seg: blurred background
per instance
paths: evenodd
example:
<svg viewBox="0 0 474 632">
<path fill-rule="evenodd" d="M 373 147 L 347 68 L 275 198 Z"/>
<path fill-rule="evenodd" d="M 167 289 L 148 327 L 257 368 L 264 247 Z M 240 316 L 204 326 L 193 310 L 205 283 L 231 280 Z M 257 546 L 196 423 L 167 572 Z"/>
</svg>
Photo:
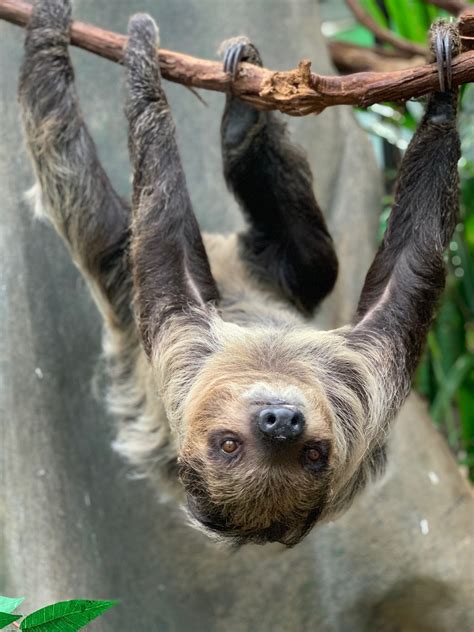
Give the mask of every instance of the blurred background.
<svg viewBox="0 0 474 632">
<path fill-rule="evenodd" d="M 429 335 L 425 355 L 415 379 L 415 388 L 428 401 L 432 421 L 444 435 L 463 469 L 474 481 L 474 83 L 462 87 L 460 106 L 460 131 L 462 143 L 462 157 L 459 164 L 461 181 L 461 213 L 455 236 L 446 255 L 449 271 L 446 290 L 436 319 Z M 381 207 L 379 236 L 382 236 L 391 205 L 396 175 L 401 158 L 423 113 L 423 103 L 412 100 L 402 104 L 376 104 L 365 110 L 356 111 L 357 118 L 372 139 L 378 160 L 383 170 L 385 195 Z M 357 3 L 381 28 L 387 28 L 404 40 L 424 45 L 430 24 L 438 17 L 453 17 L 446 11 L 421 0 L 361 0 Z M 333 60 L 341 71 L 372 69 L 345 65 L 344 60 L 338 61 L 336 43 L 345 43 L 361 47 L 374 47 L 386 51 L 384 44 L 371 30 L 358 21 L 344 0 L 320 0 L 323 33 L 332 41 Z M 407 56 L 405 64 L 399 51 L 399 63 L 405 67 L 411 63 L 423 63 L 423 58 L 417 59 L 417 55 Z M 388 58 L 388 64 L 393 64 L 395 58 Z"/>
</svg>

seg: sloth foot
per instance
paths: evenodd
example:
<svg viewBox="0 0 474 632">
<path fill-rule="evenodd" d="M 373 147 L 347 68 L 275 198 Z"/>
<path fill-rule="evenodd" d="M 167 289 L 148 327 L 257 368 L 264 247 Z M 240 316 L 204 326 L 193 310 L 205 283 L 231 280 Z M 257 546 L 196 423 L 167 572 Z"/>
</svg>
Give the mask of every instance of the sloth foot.
<svg viewBox="0 0 474 632">
<path fill-rule="evenodd" d="M 458 30 L 456 24 L 445 19 L 438 19 L 432 25 L 430 31 L 430 49 L 437 64 L 440 90 L 443 92 L 447 90 L 451 90 L 452 84 L 452 59 L 461 51 L 461 42 Z"/>
<path fill-rule="evenodd" d="M 63 44 L 68 42 L 72 11 L 70 0 L 37 0 L 34 4 L 28 26 L 28 30 L 34 34 L 35 43 Z"/>
<path fill-rule="evenodd" d="M 139 13 L 134 15 L 130 18 L 128 27 L 129 39 L 127 47 L 127 53 L 132 55 L 145 56 L 156 63 L 157 53 L 157 49 L 159 46 L 159 30 L 157 25 L 153 19 L 147 14 L 143 13 Z"/>
<path fill-rule="evenodd" d="M 148 103 L 154 103 L 156 107 L 163 109 L 167 106 L 166 97 L 162 88 L 158 54 L 159 40 L 159 29 L 155 22 L 149 15 L 140 13 L 130 17 L 128 28 L 129 38 L 125 52 L 124 61 L 127 71 L 128 95 L 126 109 L 127 115 L 132 119 L 142 110 L 144 105 Z"/>
<path fill-rule="evenodd" d="M 224 72 L 229 73 L 234 81 L 238 75 L 238 66 L 240 62 L 245 62 L 259 66 L 262 66 L 262 60 L 259 52 L 246 36 L 239 36 L 224 41 L 219 48 L 219 52 L 223 57 L 223 64 Z"/>
<path fill-rule="evenodd" d="M 130 91 L 132 95 L 153 100 L 159 97 L 161 93 L 160 69 L 158 56 L 159 38 L 159 31 L 158 27 L 152 18 L 146 14 L 139 13 L 130 18 L 128 28 L 129 38 L 125 53 L 124 63 L 128 70 Z"/>
</svg>

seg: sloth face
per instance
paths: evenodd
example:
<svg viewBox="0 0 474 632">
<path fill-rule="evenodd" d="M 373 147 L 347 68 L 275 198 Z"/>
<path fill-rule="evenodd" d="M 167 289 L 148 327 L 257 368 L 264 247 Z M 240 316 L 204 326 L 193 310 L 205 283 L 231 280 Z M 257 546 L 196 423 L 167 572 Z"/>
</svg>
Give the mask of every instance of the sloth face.
<svg viewBox="0 0 474 632">
<path fill-rule="evenodd" d="M 305 383 L 292 376 L 274 375 L 262 382 L 261 375 L 247 375 L 240 379 L 234 374 L 230 381 L 221 373 L 221 378 L 202 391 L 190 413 L 180 457 L 180 476 L 187 493 L 188 507 L 192 520 L 214 536 L 231 538 L 237 543 L 262 543 L 276 541 L 293 546 L 308 532 L 323 511 L 329 492 L 332 470 L 337 457 L 332 439 L 332 421 L 329 409 L 317 385 Z"/>
<path fill-rule="evenodd" d="M 168 411 L 174 411 L 173 426 L 178 446 L 179 474 L 187 495 L 188 512 L 194 525 L 216 538 L 231 540 L 238 544 L 278 542 L 291 546 L 299 542 L 316 523 L 335 517 L 348 508 L 356 493 L 364 487 L 368 480 L 382 470 L 385 462 L 386 421 L 380 412 L 388 407 L 380 395 L 378 385 L 383 381 L 377 374 L 379 356 L 364 353 L 347 345 L 344 332 L 311 332 L 293 329 L 281 332 L 263 330 L 253 331 L 232 327 L 226 338 L 220 329 L 219 348 L 208 355 L 189 383 L 186 379 L 191 338 L 176 337 L 182 350 L 182 361 L 175 345 L 168 356 L 177 368 L 173 397 L 168 397 Z"/>
</svg>

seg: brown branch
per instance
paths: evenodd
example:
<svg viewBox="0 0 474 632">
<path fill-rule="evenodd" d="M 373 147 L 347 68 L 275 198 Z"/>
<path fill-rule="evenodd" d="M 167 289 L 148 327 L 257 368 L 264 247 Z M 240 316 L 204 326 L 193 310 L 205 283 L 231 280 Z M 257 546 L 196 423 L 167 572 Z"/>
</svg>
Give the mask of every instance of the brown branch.
<svg viewBox="0 0 474 632">
<path fill-rule="evenodd" d="M 363 9 L 357 0 L 346 0 L 346 3 L 355 16 L 359 23 L 363 25 L 371 31 L 379 40 L 389 44 L 402 53 L 408 56 L 417 55 L 426 56 L 427 52 L 426 48 L 418 44 L 397 36 L 391 31 L 379 25 L 368 12 Z"/>
<path fill-rule="evenodd" d="M 277 109 L 291 115 L 298 116 L 320 112 L 329 106 L 346 104 L 366 107 L 375 103 L 390 100 L 404 100 L 429 93 L 438 87 L 437 65 L 432 64 L 385 73 L 365 72 L 342 76 L 324 76 L 310 72 L 310 61 L 303 60 L 295 71 L 276 72 L 245 63 L 241 64 L 238 78 L 234 82 L 222 69 L 222 64 L 166 50 L 160 49 L 159 53 L 160 65 L 164 78 L 188 86 L 223 92 L 230 90 L 244 100 L 261 109 Z M 79 22 L 73 22 L 71 29 L 71 42 L 75 45 L 114 61 L 121 62 L 127 37 Z M 27 25 L 32 6 L 20 0 L 0 0 L 0 18 L 21 26 Z M 474 81 L 474 51 L 469 51 L 457 56 L 453 61 L 453 83 L 457 85 Z"/>
<path fill-rule="evenodd" d="M 468 8 L 470 6 L 463 0 L 425 0 L 426 3 L 434 5 L 456 16 Z"/>
<path fill-rule="evenodd" d="M 339 72 L 343 73 L 372 71 L 379 72 L 389 72 L 419 66 L 425 63 L 425 57 L 421 56 L 414 56 L 410 58 L 403 57 L 394 52 L 384 48 L 378 47 L 367 47 L 341 41 L 329 41 L 328 46 L 332 61 Z"/>
<path fill-rule="evenodd" d="M 457 23 L 458 27 L 463 43 L 463 47 L 470 47 L 466 40 L 474 38 L 474 6 L 462 12 L 459 17 Z"/>
</svg>

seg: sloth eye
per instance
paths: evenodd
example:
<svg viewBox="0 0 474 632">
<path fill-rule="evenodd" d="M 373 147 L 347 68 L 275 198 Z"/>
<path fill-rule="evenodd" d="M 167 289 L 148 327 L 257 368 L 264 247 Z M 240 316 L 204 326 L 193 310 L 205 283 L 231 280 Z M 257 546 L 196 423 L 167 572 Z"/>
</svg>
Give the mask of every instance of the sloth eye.
<svg viewBox="0 0 474 632">
<path fill-rule="evenodd" d="M 313 442 L 306 446 L 303 452 L 303 465 L 308 469 L 317 472 L 325 468 L 328 462 L 330 447 L 329 442 L 325 440 L 322 440 L 317 442 Z"/>
<path fill-rule="evenodd" d="M 221 443 L 221 447 L 222 451 L 228 454 L 230 454 L 235 453 L 239 446 L 238 442 L 232 439 L 226 439 Z"/>
<path fill-rule="evenodd" d="M 237 457 L 241 455 L 243 450 L 243 442 L 239 436 L 232 432 L 226 429 L 222 429 L 212 433 L 211 433 L 208 440 L 209 454 L 211 458 L 216 458 L 220 460 L 224 459 L 228 463 L 236 463 Z"/>
<path fill-rule="evenodd" d="M 314 462 L 318 461 L 321 457 L 321 453 L 315 448 L 311 448 L 307 450 L 306 455 L 309 461 Z"/>
</svg>

